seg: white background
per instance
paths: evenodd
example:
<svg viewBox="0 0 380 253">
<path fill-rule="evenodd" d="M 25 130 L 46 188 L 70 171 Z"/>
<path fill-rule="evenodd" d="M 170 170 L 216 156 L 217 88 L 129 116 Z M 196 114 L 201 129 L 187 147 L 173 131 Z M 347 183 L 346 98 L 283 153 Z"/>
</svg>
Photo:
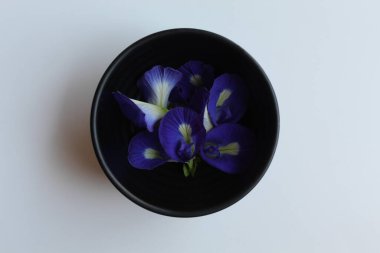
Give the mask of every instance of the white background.
<svg viewBox="0 0 380 253">
<path fill-rule="evenodd" d="M 380 167 L 379 163 L 380 119 L 380 18 L 378 1 L 321 0 L 317 1 L 294 0 L 238 1 L 207 0 L 169 1 L 11 1 L 0 2 L 0 155 L 0 252 L 182 252 L 380 252 Z M 248 196 L 228 209 L 205 217 L 184 219 L 166 217 L 149 212 L 132 203 L 116 190 L 103 174 L 94 156 L 90 140 L 89 127 L 90 106 L 97 83 L 107 67 L 117 54 L 136 40 L 156 31 L 178 27 L 194 27 L 213 31 L 234 40 L 254 56 L 262 66 L 272 82 L 278 98 L 281 116 L 281 127 L 279 145 L 271 167 L 260 183 Z"/>
</svg>

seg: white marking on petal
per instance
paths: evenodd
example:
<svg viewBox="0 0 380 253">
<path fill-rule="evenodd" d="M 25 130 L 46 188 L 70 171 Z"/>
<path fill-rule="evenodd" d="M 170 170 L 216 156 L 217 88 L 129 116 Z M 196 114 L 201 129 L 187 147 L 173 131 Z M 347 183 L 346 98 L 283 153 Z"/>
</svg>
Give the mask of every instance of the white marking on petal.
<svg viewBox="0 0 380 253">
<path fill-rule="evenodd" d="M 162 80 L 158 83 L 153 85 L 153 89 L 155 96 L 155 104 L 160 107 L 165 108 L 167 108 L 167 105 L 170 93 L 173 87 L 170 87 L 170 86 L 167 81 L 163 80 Z"/>
<path fill-rule="evenodd" d="M 226 155 L 238 155 L 240 150 L 240 146 L 238 142 L 232 142 L 234 143 L 230 143 L 224 146 L 221 146 L 218 148 L 221 155 L 225 154 Z"/>
<path fill-rule="evenodd" d="M 169 96 L 172 90 L 181 78 L 182 76 L 181 72 L 178 71 L 169 67 L 165 68 L 159 66 L 155 66 L 149 71 L 145 73 L 144 77 L 147 82 L 147 88 L 150 92 L 149 97 L 146 98 L 148 102 L 156 105 L 163 108 L 167 108 Z"/>
<path fill-rule="evenodd" d="M 188 144 L 191 143 L 192 139 L 191 137 L 192 131 L 192 129 L 190 125 L 185 123 L 183 123 L 179 125 L 178 129 L 181 134 L 184 138 L 184 139 Z"/>
<path fill-rule="evenodd" d="M 162 158 L 159 151 L 156 150 L 151 148 L 146 148 L 148 149 L 145 149 L 143 154 L 145 159 L 162 159 Z"/>
<path fill-rule="evenodd" d="M 130 100 L 135 103 L 138 107 L 145 115 L 145 120 L 147 127 L 147 129 L 151 132 L 153 131 L 153 127 L 155 123 L 163 117 L 168 111 L 168 110 L 155 105 L 140 101 L 132 99 Z"/>
<path fill-rule="evenodd" d="M 231 90 L 227 89 L 224 89 L 220 94 L 217 101 L 216 106 L 219 107 L 223 105 L 225 101 L 229 98 L 232 93 Z"/>
<path fill-rule="evenodd" d="M 208 112 L 207 105 L 206 105 L 203 116 L 203 124 L 206 130 L 206 132 L 207 132 L 213 128 L 213 125 L 211 121 L 210 116 Z"/>
<path fill-rule="evenodd" d="M 203 83 L 202 77 L 200 75 L 196 74 L 195 75 L 191 75 L 190 79 L 190 83 L 195 86 L 201 86 Z"/>
</svg>

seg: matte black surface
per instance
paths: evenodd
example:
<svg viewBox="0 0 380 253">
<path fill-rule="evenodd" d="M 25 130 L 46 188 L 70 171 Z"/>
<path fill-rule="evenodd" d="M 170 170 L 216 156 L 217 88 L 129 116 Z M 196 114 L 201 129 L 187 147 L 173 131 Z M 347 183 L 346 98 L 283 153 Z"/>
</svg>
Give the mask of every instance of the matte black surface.
<svg viewBox="0 0 380 253">
<path fill-rule="evenodd" d="M 94 148 L 99 161 L 106 174 L 119 191 L 137 204 L 151 211 L 169 216 L 186 217 L 200 216 L 212 213 L 228 207 L 246 195 L 258 182 L 264 174 L 270 163 L 276 147 L 279 130 L 279 117 L 276 99 L 270 83 L 264 72 L 251 56 L 241 48 L 229 40 L 216 34 L 201 30 L 191 29 L 174 29 L 156 33 L 141 39 L 126 49 L 114 60 L 105 73 L 100 82 L 93 101 L 91 119 L 91 129 Z M 155 65 L 178 67 L 189 60 L 200 60 L 215 67 L 217 75 L 227 72 L 239 74 L 249 87 L 251 97 L 248 111 L 241 123 L 251 128 L 256 137 L 256 149 L 252 156 L 252 163 L 247 165 L 246 173 L 239 175 L 227 175 L 205 164 L 199 165 L 195 178 L 185 178 L 182 172 L 181 165 L 172 163 L 164 165 L 152 171 L 145 171 L 132 168 L 127 161 L 127 151 L 129 140 L 137 131 L 122 114 L 110 93 L 119 90 L 133 98 L 137 98 L 136 80 L 145 72 Z"/>
</svg>

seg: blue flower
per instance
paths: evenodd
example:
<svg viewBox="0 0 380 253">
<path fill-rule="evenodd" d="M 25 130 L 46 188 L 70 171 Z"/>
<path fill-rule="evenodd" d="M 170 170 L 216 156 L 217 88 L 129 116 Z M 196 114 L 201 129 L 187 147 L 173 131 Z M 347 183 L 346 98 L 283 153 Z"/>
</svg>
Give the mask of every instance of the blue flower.
<svg viewBox="0 0 380 253">
<path fill-rule="evenodd" d="M 162 146 L 170 158 L 176 161 L 183 162 L 187 162 L 193 158 L 199 153 L 200 149 L 203 144 L 205 136 L 205 130 L 202 123 L 202 119 L 200 115 L 192 110 L 187 108 L 178 107 L 169 111 L 161 121 L 159 129 L 159 138 Z"/>
<path fill-rule="evenodd" d="M 214 71 L 213 67 L 202 62 L 193 60 L 187 62 L 178 69 L 183 74 L 182 78 L 178 84 L 173 90 L 170 96 L 169 100 L 177 105 L 188 106 L 193 109 L 199 112 L 198 110 L 199 105 L 197 104 L 199 97 L 203 97 L 204 92 L 199 90 L 206 90 L 210 88 L 212 84 L 214 76 Z M 195 104 L 196 108 L 192 108 Z"/>
<path fill-rule="evenodd" d="M 215 126 L 225 123 L 234 123 L 239 121 L 246 112 L 246 108 L 248 95 L 248 91 L 244 83 L 240 77 L 234 74 L 224 74 L 216 78 L 210 91 L 210 96 L 208 101 L 207 108 L 208 115 L 204 115 L 211 125 L 207 125 L 206 128 L 210 129 Z"/>
<path fill-rule="evenodd" d="M 131 121 L 137 126 L 143 128 L 147 128 L 151 132 L 153 132 L 156 122 L 162 118 L 166 114 L 168 110 L 164 108 L 151 104 L 144 102 L 132 99 L 129 98 L 120 92 L 119 91 L 112 94 L 118 103 L 125 117 L 126 117 Z"/>
<path fill-rule="evenodd" d="M 133 167 L 140 169 L 151 170 L 167 162 L 178 162 L 183 164 L 184 176 L 194 175 L 201 158 L 207 163 L 217 169 L 230 174 L 240 173 L 248 168 L 254 152 L 254 137 L 248 128 L 236 124 L 246 112 L 249 92 L 241 78 L 233 74 L 222 74 L 214 80 L 214 70 L 211 66 L 198 61 L 190 61 L 180 67 L 179 71 L 168 67 L 156 66 L 144 73 L 143 77 L 137 82 L 142 95 L 143 101 L 132 99 L 118 91 L 112 94 L 120 106 L 122 113 L 137 126 L 149 130 L 138 133 L 131 139 L 128 149 L 128 160 Z M 174 109 L 168 110 L 170 100 L 170 108 L 175 107 Z"/>
<path fill-rule="evenodd" d="M 254 139 L 250 129 L 234 123 L 227 123 L 217 126 L 208 132 L 207 132 L 204 144 L 200 152 L 202 159 L 210 165 L 226 173 L 233 174 L 239 173 L 248 168 L 253 158 L 252 156 L 254 149 Z"/>
<path fill-rule="evenodd" d="M 149 170 L 153 169 L 167 162 L 168 158 L 166 154 L 162 148 L 160 144 L 157 132 L 151 133 L 152 132 L 143 131 L 134 136 L 131 140 L 129 144 L 128 151 L 128 159 L 130 164 L 134 167 L 138 169 L 142 169 Z"/>
<path fill-rule="evenodd" d="M 155 66 L 151 70 L 147 71 L 144 75 L 138 82 L 139 87 L 142 92 L 144 101 L 158 106 L 162 108 L 167 108 L 169 96 L 172 90 L 182 78 L 182 74 L 181 72 L 169 67 Z"/>
<path fill-rule="evenodd" d="M 182 73 L 169 67 L 156 66 L 145 73 L 138 83 L 140 90 L 142 91 L 145 102 L 129 98 L 120 92 L 114 92 L 113 95 L 118 103 L 124 115 L 136 125 L 139 127 L 143 127 L 148 129 L 148 131 L 153 132 L 156 122 L 162 118 L 167 113 L 168 99 L 172 90 L 182 77 Z"/>
</svg>

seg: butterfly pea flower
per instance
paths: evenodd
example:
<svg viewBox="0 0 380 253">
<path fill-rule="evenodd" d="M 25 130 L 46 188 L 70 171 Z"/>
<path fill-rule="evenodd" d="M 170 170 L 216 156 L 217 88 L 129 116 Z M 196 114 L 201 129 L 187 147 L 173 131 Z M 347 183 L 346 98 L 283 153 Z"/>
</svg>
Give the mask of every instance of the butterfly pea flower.
<svg viewBox="0 0 380 253">
<path fill-rule="evenodd" d="M 168 112 L 168 99 L 172 90 L 182 77 L 182 73 L 170 67 L 155 66 L 144 74 L 142 78 L 138 81 L 138 85 L 143 95 L 145 102 L 129 98 L 120 92 L 114 92 L 113 95 L 118 103 L 124 115 L 136 125 L 136 126 L 149 129 L 147 131 L 153 132 L 155 124 Z"/>
<path fill-rule="evenodd" d="M 240 173 L 247 168 L 252 160 L 253 148 L 254 148 L 253 135 L 249 129 L 240 125 L 233 123 L 227 123 L 215 127 L 209 131 L 206 135 L 204 144 L 200 151 L 201 156 L 204 161 L 215 168 L 227 173 L 232 174 Z"/>
<path fill-rule="evenodd" d="M 147 131 L 142 131 L 136 135 L 132 138 L 129 144 L 128 151 L 128 159 L 130 164 L 134 167 L 138 169 L 151 170 L 167 162 L 168 158 L 166 154 L 162 148 L 160 144 L 157 132 L 152 133 Z"/>
<path fill-rule="evenodd" d="M 147 102 L 158 106 L 162 108 L 167 108 L 169 96 L 172 90 L 182 78 L 183 74 L 179 71 L 169 67 L 155 66 L 150 70 L 145 73 L 143 77 L 138 81 L 138 85 L 143 95 L 143 99 Z"/>
<path fill-rule="evenodd" d="M 178 107 L 169 111 L 163 118 L 160 123 L 159 132 L 159 136 L 160 142 L 167 155 L 173 160 L 180 162 L 187 162 L 194 158 L 201 148 L 205 137 L 205 130 L 202 123 L 202 119 L 200 115 L 189 108 Z"/>
<path fill-rule="evenodd" d="M 239 121 L 245 113 L 246 111 L 248 92 L 244 83 L 240 77 L 234 74 L 230 74 L 226 73 L 216 78 L 210 91 L 210 94 L 207 106 L 207 111 L 204 116 L 206 119 L 205 127 L 209 130 L 213 127 L 225 123 L 235 123 Z"/>
<path fill-rule="evenodd" d="M 149 132 L 153 132 L 156 122 L 162 118 L 166 114 L 168 110 L 164 108 L 151 104 L 137 100 L 128 98 L 127 96 L 118 91 L 113 93 L 114 97 L 118 103 L 123 114 L 131 121 L 138 127 L 143 128 L 147 128 Z"/>
<path fill-rule="evenodd" d="M 214 71 L 213 67 L 200 61 L 191 60 L 186 63 L 179 68 L 179 71 L 183 74 L 182 78 L 178 84 L 173 90 L 170 96 L 169 100 L 174 103 L 185 106 L 189 106 L 195 110 L 192 106 L 197 99 L 196 96 L 203 95 L 202 92 L 197 94 L 197 91 L 202 88 L 209 89 L 213 83 L 214 75 Z"/>
</svg>

